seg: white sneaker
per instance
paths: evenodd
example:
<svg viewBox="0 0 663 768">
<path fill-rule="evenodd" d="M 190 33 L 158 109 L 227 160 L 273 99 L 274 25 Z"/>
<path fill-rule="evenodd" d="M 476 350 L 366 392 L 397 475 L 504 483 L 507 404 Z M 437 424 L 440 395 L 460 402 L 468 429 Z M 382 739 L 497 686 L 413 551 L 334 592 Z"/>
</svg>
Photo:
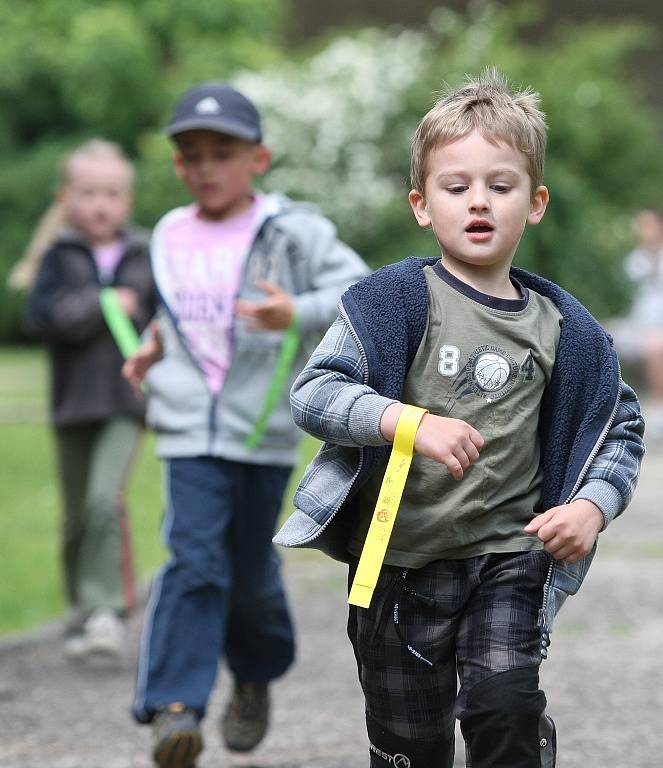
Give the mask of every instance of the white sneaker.
<svg viewBox="0 0 663 768">
<path fill-rule="evenodd" d="M 126 629 L 124 623 L 113 611 L 98 609 L 87 620 L 85 624 L 85 634 L 87 638 L 90 653 L 104 653 L 116 656 L 121 655 L 124 650 L 126 639 Z"/>
<path fill-rule="evenodd" d="M 123 621 L 112 611 L 104 609 L 98 609 L 86 620 L 81 633 L 76 633 L 65 640 L 65 653 L 72 658 L 79 658 L 92 654 L 100 654 L 118 657 L 122 655 L 125 649 L 126 639 L 126 629 Z"/>
</svg>

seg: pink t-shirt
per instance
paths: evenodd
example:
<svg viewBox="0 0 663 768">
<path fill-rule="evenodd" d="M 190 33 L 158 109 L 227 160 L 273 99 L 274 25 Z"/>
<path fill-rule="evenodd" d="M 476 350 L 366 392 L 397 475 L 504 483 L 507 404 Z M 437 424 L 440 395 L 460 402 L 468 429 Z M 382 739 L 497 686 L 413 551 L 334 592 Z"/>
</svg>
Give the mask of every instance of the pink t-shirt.
<svg viewBox="0 0 663 768">
<path fill-rule="evenodd" d="M 211 391 L 217 394 L 222 388 L 232 357 L 232 338 L 235 300 L 239 291 L 242 272 L 247 253 L 255 237 L 261 199 L 258 195 L 252 205 L 245 211 L 227 220 L 210 221 L 199 218 L 197 205 L 191 205 L 172 212 L 160 224 L 154 240 L 155 255 L 158 266 L 157 278 L 162 295 L 177 319 L 179 329 L 185 336 L 191 351 L 201 368 Z"/>
<path fill-rule="evenodd" d="M 118 264 L 123 255 L 125 247 L 125 240 L 118 238 L 112 242 L 94 247 L 93 253 L 102 283 L 111 283 Z"/>
</svg>

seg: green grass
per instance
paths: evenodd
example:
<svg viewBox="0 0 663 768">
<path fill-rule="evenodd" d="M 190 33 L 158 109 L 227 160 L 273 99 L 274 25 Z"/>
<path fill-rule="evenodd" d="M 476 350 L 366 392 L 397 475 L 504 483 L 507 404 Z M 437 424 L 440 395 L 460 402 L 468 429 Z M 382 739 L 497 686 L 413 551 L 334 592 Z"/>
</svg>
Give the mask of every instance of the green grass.
<svg viewBox="0 0 663 768">
<path fill-rule="evenodd" d="M 2 491 L 3 534 L 0 538 L 0 635 L 26 630 L 61 615 L 64 608 L 59 561 L 60 506 L 51 430 L 46 420 L 47 364 L 41 350 L 0 347 L 0 479 Z M 128 501 L 136 571 L 140 580 L 146 581 L 164 559 L 165 553 L 161 546 L 159 530 L 162 515 L 160 465 L 154 454 L 154 437 L 148 433 L 142 443 L 137 464 L 131 476 Z M 284 504 L 284 512 L 290 507 L 291 497 L 303 466 L 316 451 L 316 442 L 311 439 L 303 441 L 301 465 L 294 473 Z"/>
</svg>

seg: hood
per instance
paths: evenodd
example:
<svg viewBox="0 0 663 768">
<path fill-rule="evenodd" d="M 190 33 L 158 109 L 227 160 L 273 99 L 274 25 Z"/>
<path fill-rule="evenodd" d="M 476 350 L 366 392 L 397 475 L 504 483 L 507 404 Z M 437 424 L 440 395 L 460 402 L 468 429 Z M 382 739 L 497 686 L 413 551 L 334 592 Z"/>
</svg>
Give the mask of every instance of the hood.
<svg viewBox="0 0 663 768">
<path fill-rule="evenodd" d="M 73 246 L 90 250 L 90 245 L 82 236 L 76 228 L 67 223 L 60 231 L 55 240 L 52 246 Z M 149 246 L 149 241 L 150 235 L 148 231 L 139 227 L 127 226 L 121 230 L 120 235 L 127 243 L 127 250 L 134 247 L 145 248 Z"/>
</svg>

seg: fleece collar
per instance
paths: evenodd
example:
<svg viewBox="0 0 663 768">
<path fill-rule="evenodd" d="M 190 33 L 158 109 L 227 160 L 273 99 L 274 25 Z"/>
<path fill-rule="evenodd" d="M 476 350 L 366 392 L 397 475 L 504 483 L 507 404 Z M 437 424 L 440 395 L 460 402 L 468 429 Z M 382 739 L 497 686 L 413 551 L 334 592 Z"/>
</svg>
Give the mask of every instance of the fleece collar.
<svg viewBox="0 0 663 768">
<path fill-rule="evenodd" d="M 542 401 L 540 424 L 543 474 L 542 505 L 547 508 L 566 501 L 610 421 L 619 393 L 619 366 L 608 335 L 586 309 L 570 294 L 552 282 L 526 271 L 514 268 L 512 275 L 528 288 L 552 299 L 562 314 L 561 332 L 554 370 Z M 411 257 L 399 263 L 385 267 L 349 289 L 342 298 L 342 305 L 364 348 L 368 365 L 368 385 L 387 397 L 401 399 L 406 375 L 423 336 L 428 314 L 428 294 L 423 266 L 435 264 L 439 257 L 424 259 Z M 362 475 L 368 475 L 380 457 L 379 449 L 367 449 Z"/>
</svg>

